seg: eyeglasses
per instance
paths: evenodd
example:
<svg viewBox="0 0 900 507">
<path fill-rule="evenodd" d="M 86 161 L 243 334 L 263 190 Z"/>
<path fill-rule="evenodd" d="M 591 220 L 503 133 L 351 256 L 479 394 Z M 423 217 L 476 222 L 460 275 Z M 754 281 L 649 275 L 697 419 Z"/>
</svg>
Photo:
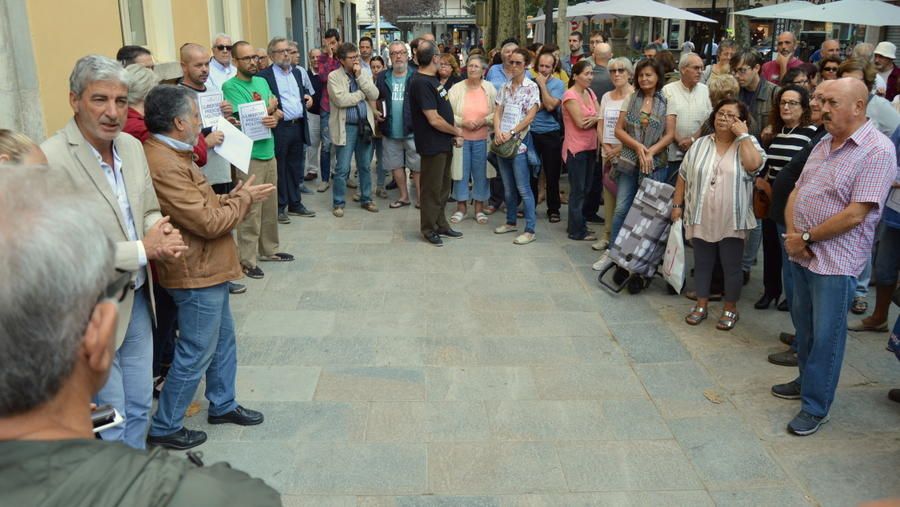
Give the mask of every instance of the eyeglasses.
<svg viewBox="0 0 900 507">
<path fill-rule="evenodd" d="M 239 61 L 248 62 L 252 61 L 259 62 L 261 59 L 261 57 L 257 55 L 249 55 L 251 56 L 247 56 L 240 58 L 235 58 L 235 60 Z"/>
<path fill-rule="evenodd" d="M 808 84 L 809 82 L 809 80 L 805 79 L 803 80 L 797 80 L 792 82 L 791 84 L 800 86 L 804 86 Z"/>
<path fill-rule="evenodd" d="M 716 113 L 716 118 L 726 119 L 731 121 L 735 120 L 739 118 L 739 115 L 737 115 L 723 111 L 720 111 Z"/>
<path fill-rule="evenodd" d="M 520 65 L 524 66 L 525 65 L 525 61 L 511 60 L 508 63 L 511 65 Z"/>
<path fill-rule="evenodd" d="M 836 72 L 838 71 L 838 67 L 829 67 L 827 66 L 822 69 L 822 72 Z"/>
<path fill-rule="evenodd" d="M 623 68 L 615 68 L 613 69 L 608 69 L 609 73 L 611 74 L 626 73 L 626 70 Z"/>
<path fill-rule="evenodd" d="M 695 65 L 693 66 L 686 66 L 686 68 L 697 71 L 702 71 L 703 67 L 699 65 Z"/>
<path fill-rule="evenodd" d="M 401 50 L 397 51 L 393 51 L 389 52 L 389 54 L 391 57 L 396 56 L 404 56 L 406 55 L 406 51 L 404 50 Z"/>
<path fill-rule="evenodd" d="M 290 54 L 292 50 L 288 49 L 282 49 L 280 50 L 272 50 L 271 52 L 274 54 Z"/>
<path fill-rule="evenodd" d="M 797 101 L 789 100 L 787 101 L 781 101 L 779 105 L 783 108 L 786 107 L 791 107 L 789 108 L 797 107 L 801 105 L 801 102 Z"/>
<path fill-rule="evenodd" d="M 216 49 L 220 51 L 231 51 L 232 47 L 231 45 L 220 45 L 222 44 L 218 45 L 212 46 Z"/>
<path fill-rule="evenodd" d="M 124 271 L 117 269 L 117 275 L 113 281 L 108 284 L 98 298 L 97 303 L 109 300 L 113 300 L 118 303 L 122 302 L 125 298 L 129 290 L 133 288 L 131 281 L 132 272 L 128 271 Z"/>
<path fill-rule="evenodd" d="M 357 54 L 353 55 L 349 55 L 344 58 L 346 60 L 355 60 L 359 59 L 359 55 Z"/>
<path fill-rule="evenodd" d="M 743 66 L 745 67 L 741 67 L 734 70 L 734 74 L 745 74 L 751 71 L 753 69 L 752 68 L 748 66 Z"/>
</svg>

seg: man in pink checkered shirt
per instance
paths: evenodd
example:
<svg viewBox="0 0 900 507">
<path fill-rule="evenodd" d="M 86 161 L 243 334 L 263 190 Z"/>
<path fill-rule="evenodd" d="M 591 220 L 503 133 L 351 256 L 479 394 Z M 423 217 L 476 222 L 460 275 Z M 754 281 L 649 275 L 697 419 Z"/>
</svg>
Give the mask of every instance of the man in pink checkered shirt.
<svg viewBox="0 0 900 507">
<path fill-rule="evenodd" d="M 815 433 L 827 420 L 839 378 L 847 334 L 847 314 L 858 276 L 870 257 L 875 232 L 886 197 L 897 174 L 897 160 L 895 147 L 866 117 L 868 93 L 862 81 L 847 78 L 821 83 L 823 120 L 828 133 L 813 149 L 794 190 L 789 197 L 785 213 L 786 224 L 785 249 L 790 258 L 794 287 L 791 315 L 796 331 L 800 375 L 793 382 L 772 386 L 772 394 L 781 398 L 802 400 L 801 411 L 788 425 L 789 432 L 802 436 Z"/>
</svg>

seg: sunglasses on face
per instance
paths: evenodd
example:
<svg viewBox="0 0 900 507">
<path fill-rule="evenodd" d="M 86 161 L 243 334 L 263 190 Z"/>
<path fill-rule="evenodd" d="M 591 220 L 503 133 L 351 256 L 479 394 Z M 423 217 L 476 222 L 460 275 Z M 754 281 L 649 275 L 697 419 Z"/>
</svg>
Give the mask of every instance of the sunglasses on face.
<svg viewBox="0 0 900 507">
<path fill-rule="evenodd" d="M 836 72 L 838 71 L 838 67 L 824 67 L 823 70 L 823 72 Z"/>
<path fill-rule="evenodd" d="M 222 44 L 214 46 L 214 48 L 220 51 L 231 51 L 232 47 L 231 45 L 223 45 Z"/>
<path fill-rule="evenodd" d="M 609 73 L 611 74 L 626 73 L 626 70 L 623 68 L 614 68 L 612 69 L 608 69 Z"/>
</svg>

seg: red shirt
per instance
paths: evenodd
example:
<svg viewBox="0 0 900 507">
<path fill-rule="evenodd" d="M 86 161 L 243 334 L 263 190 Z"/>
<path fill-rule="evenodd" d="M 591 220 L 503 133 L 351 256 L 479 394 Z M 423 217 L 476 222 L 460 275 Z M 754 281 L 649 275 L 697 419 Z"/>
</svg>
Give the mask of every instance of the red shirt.
<svg viewBox="0 0 900 507">
<path fill-rule="evenodd" d="M 144 116 L 129 106 L 127 113 L 127 119 L 123 131 L 133 136 L 143 143 L 150 137 L 150 133 L 147 128 L 143 117 Z M 193 150 L 196 156 L 195 161 L 198 167 L 203 167 L 207 162 L 207 146 L 205 141 L 205 137 L 201 133 L 198 137 L 198 141 Z"/>
<path fill-rule="evenodd" d="M 779 63 L 775 60 L 764 63 L 761 67 L 760 74 L 763 78 L 772 83 L 778 85 L 780 84 L 781 74 L 781 69 Z M 787 64 L 787 70 L 800 66 L 804 63 L 799 59 L 792 57 Z"/>
</svg>

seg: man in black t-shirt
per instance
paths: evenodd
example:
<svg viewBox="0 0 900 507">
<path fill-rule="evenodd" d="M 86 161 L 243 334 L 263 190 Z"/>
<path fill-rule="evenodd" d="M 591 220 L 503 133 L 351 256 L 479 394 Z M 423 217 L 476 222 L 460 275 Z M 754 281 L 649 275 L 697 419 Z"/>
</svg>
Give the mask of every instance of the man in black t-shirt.
<svg viewBox="0 0 900 507">
<path fill-rule="evenodd" d="M 454 126 L 454 118 L 447 92 L 437 77 L 438 59 L 439 55 L 434 42 L 424 40 L 419 43 L 417 52 L 419 68 L 408 84 L 408 92 L 416 148 L 421 158 L 420 229 L 426 241 L 436 246 L 443 246 L 442 237 L 461 238 L 463 233 L 450 229 L 444 209 L 451 190 L 451 164 L 453 144 L 462 145 L 462 130 Z"/>
</svg>

